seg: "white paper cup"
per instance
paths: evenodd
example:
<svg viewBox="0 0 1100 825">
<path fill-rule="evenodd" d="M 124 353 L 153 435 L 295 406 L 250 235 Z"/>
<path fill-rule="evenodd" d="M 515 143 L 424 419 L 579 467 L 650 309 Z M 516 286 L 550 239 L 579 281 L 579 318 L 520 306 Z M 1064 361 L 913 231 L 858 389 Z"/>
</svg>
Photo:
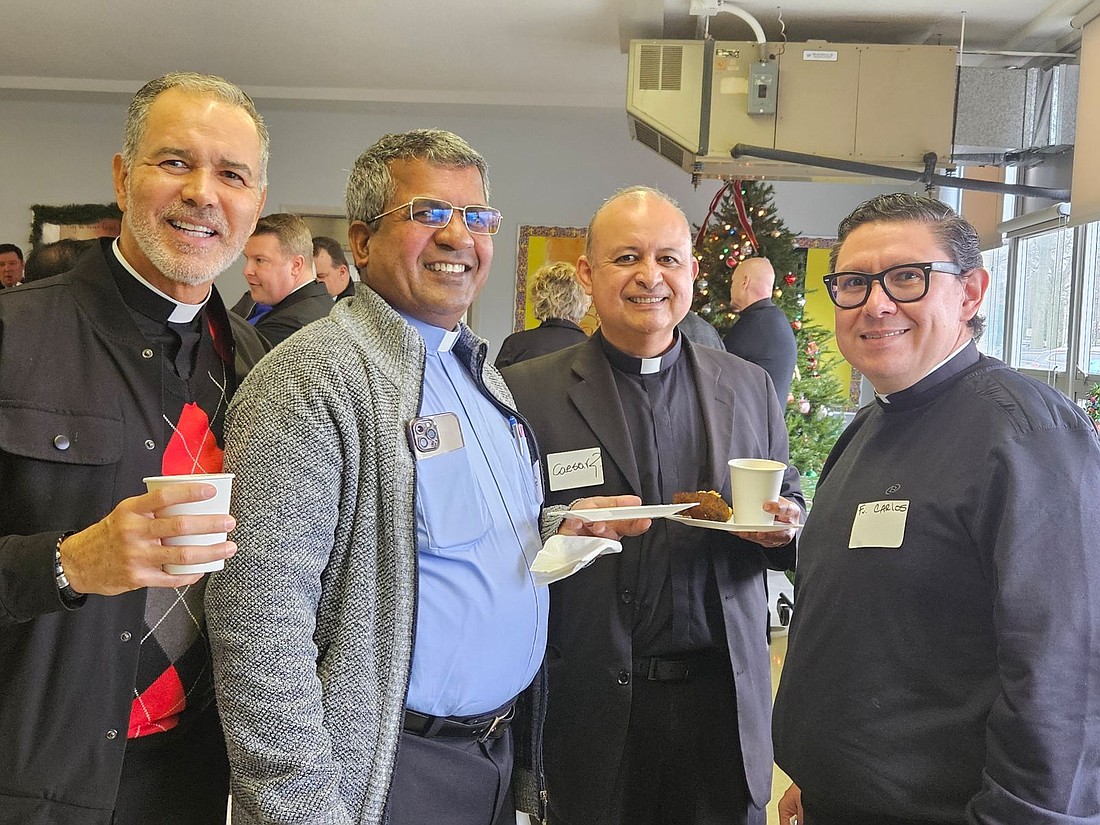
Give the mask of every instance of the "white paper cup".
<svg viewBox="0 0 1100 825">
<path fill-rule="evenodd" d="M 216 496 L 208 499 L 169 506 L 158 512 L 160 516 L 229 514 L 233 474 L 223 473 L 219 474 L 195 474 L 149 477 L 142 479 L 150 492 L 174 484 L 199 482 L 213 485 L 217 490 Z M 212 545 L 227 541 L 227 532 L 166 537 L 161 539 L 162 544 L 175 546 L 186 545 Z M 217 560 L 195 564 L 164 564 L 162 569 L 171 574 L 188 574 L 221 570 L 224 566 L 224 560 Z"/>
<path fill-rule="evenodd" d="M 761 505 L 768 501 L 775 501 L 779 498 L 786 465 L 773 460 L 753 458 L 729 459 L 734 519 L 734 523 L 749 525 L 774 525 L 774 515 L 766 512 Z"/>
</svg>

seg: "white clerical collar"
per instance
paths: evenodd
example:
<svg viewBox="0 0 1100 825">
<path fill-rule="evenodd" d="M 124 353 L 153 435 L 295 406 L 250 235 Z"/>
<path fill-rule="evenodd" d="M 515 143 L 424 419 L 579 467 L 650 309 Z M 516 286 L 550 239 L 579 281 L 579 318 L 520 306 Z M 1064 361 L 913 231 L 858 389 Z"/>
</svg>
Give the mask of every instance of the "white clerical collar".
<svg viewBox="0 0 1100 825">
<path fill-rule="evenodd" d="M 189 304 L 181 302 L 160 290 L 140 275 L 129 263 L 120 251 L 118 238 L 112 242 L 112 249 L 117 259 L 128 272 L 144 286 L 159 296 L 171 302 L 174 306 L 166 321 L 173 323 L 187 323 L 193 320 L 209 300 L 212 290 L 208 290 L 207 295 L 200 304 Z"/>
<path fill-rule="evenodd" d="M 682 338 L 679 331 L 675 332 L 672 346 L 665 352 L 658 356 L 652 357 L 639 357 L 627 354 L 616 347 L 603 336 L 602 331 L 598 333 L 602 348 L 612 366 L 625 373 L 639 375 L 651 375 L 659 373 L 669 368 L 677 362 L 682 352 Z"/>
<path fill-rule="evenodd" d="M 951 353 L 944 359 L 929 370 L 919 379 L 910 386 L 914 386 L 942 367 L 953 359 L 972 342 L 972 339 L 967 339 L 964 343 Z M 876 398 L 886 404 L 890 403 L 889 396 L 897 392 L 901 392 L 909 388 L 907 387 L 890 394 L 883 394 L 875 392 Z"/>
<path fill-rule="evenodd" d="M 444 353 L 450 352 L 460 335 L 460 328 L 456 326 L 455 330 L 447 330 L 432 325 L 399 311 L 403 318 L 418 331 L 425 343 L 426 349 L 430 352 Z"/>
</svg>

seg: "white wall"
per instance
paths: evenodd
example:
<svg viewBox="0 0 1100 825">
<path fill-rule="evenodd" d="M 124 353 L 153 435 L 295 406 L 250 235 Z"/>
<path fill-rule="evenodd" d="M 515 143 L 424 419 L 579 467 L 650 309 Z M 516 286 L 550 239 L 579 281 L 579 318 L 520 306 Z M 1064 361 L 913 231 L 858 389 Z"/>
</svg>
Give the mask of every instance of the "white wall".
<svg viewBox="0 0 1100 825">
<path fill-rule="evenodd" d="M 496 238 L 494 262 L 488 283 L 470 317 L 474 328 L 496 346 L 511 330 L 518 225 L 584 226 L 599 203 L 617 188 L 634 184 L 654 185 L 678 199 L 692 222 L 701 221 L 719 183 L 707 180 L 694 192 L 687 174 L 629 138 L 625 114 L 621 110 L 376 105 L 331 103 L 292 104 L 259 100 L 272 136 L 267 212 L 293 207 L 342 208 L 346 176 L 357 155 L 382 133 L 421 127 L 447 128 L 464 137 L 489 160 L 494 204 L 504 212 L 505 223 Z M 0 121 L 6 128 L 0 151 L 3 187 L 0 197 L 0 240 L 27 245 L 31 205 L 112 201 L 111 158 L 120 146 L 126 99 L 97 96 L 92 100 L 34 98 L 23 95 L 0 97 Z M 832 236 L 840 218 L 868 196 L 899 187 L 775 183 L 778 212 L 792 230 L 805 235 Z M 220 278 L 217 285 L 230 304 L 246 289 L 238 264 Z"/>
</svg>

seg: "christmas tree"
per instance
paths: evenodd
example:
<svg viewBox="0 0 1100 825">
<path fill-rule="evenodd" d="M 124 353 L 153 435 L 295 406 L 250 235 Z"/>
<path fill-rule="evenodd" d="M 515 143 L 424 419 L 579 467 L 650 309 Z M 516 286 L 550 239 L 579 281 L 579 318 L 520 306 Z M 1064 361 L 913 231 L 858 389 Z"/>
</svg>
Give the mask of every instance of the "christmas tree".
<svg viewBox="0 0 1100 825">
<path fill-rule="evenodd" d="M 795 246 L 795 236 L 778 216 L 773 199 L 773 187 L 765 183 L 736 181 L 725 184 L 714 197 L 708 214 L 698 230 L 695 247 L 699 265 L 699 277 L 693 308 L 723 335 L 737 320 L 729 304 L 731 276 L 738 263 L 749 257 L 767 257 L 777 273 L 772 300 L 788 314 L 798 346 L 796 373 L 784 411 L 789 434 L 791 461 L 803 474 L 803 485 L 810 499 L 820 469 L 844 425 L 840 413 L 846 405 L 846 394 L 828 368 L 840 358 L 831 347 L 831 334 L 805 315 L 805 252 Z"/>
</svg>

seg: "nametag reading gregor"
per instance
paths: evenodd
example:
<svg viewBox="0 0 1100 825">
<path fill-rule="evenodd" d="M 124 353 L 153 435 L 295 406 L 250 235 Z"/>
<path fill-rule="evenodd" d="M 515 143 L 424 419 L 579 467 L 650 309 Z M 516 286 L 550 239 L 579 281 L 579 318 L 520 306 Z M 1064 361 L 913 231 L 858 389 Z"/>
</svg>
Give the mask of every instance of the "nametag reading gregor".
<svg viewBox="0 0 1100 825">
<path fill-rule="evenodd" d="M 849 547 L 853 549 L 869 547 L 890 548 L 899 548 L 903 542 L 909 505 L 909 500 L 888 500 L 858 504 L 852 528 Z"/>
<path fill-rule="evenodd" d="M 546 458 L 550 491 L 566 490 L 604 484 L 601 449 L 596 447 L 572 451 L 548 454 Z"/>
</svg>

